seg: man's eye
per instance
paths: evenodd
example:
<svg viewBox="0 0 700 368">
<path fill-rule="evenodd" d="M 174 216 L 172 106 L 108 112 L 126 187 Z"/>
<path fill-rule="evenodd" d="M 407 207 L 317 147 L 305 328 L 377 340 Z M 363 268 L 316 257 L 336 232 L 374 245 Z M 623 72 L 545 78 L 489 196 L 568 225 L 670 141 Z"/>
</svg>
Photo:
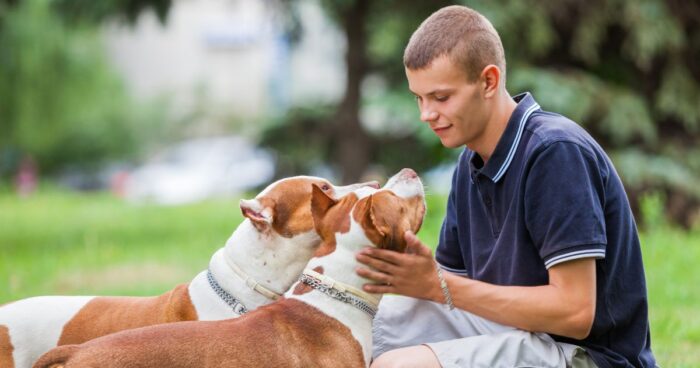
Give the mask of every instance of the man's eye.
<svg viewBox="0 0 700 368">
<path fill-rule="evenodd" d="M 440 102 L 444 102 L 448 100 L 449 98 L 449 96 L 436 96 L 435 99 Z"/>
</svg>

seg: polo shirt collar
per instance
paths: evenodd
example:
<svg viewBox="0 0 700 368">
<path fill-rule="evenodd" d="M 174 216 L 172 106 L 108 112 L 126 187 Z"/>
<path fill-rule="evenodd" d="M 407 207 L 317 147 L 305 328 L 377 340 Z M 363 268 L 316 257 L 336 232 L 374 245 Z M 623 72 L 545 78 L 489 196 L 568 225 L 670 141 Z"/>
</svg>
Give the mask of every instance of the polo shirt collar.
<svg viewBox="0 0 700 368">
<path fill-rule="evenodd" d="M 472 172 L 481 168 L 480 172 L 489 178 L 495 183 L 499 181 L 504 175 L 513 159 L 514 155 L 523 133 L 525 125 L 530 115 L 540 107 L 529 92 L 526 92 L 512 97 L 517 104 L 495 149 L 488 162 L 483 167 L 483 161 L 479 155 L 473 152 L 470 161 Z"/>
</svg>

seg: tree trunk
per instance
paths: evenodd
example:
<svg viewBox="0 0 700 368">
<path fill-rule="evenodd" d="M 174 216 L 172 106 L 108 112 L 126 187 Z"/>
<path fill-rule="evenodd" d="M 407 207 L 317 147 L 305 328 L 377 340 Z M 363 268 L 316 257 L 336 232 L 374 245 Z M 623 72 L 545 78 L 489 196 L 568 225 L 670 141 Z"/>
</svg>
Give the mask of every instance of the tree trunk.
<svg viewBox="0 0 700 368">
<path fill-rule="evenodd" d="M 361 84 L 367 70 L 366 44 L 367 40 L 366 22 L 369 0 L 356 0 L 347 10 L 341 13 L 343 30 L 347 40 L 346 66 L 347 70 L 347 79 L 345 93 L 335 115 L 335 140 L 337 147 L 335 151 L 336 160 L 342 171 L 342 181 L 346 183 L 355 182 L 360 179 L 370 162 L 372 146 L 371 138 L 363 129 L 359 115 L 361 99 Z"/>
</svg>

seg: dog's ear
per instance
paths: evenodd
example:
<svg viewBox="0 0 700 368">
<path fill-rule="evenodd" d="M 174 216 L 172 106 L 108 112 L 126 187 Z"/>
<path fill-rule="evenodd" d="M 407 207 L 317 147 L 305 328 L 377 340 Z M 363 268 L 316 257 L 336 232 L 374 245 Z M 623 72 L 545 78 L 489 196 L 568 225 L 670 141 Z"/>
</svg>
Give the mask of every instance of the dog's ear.
<svg viewBox="0 0 700 368">
<path fill-rule="evenodd" d="M 329 196 L 318 186 L 316 184 L 312 184 L 311 209 L 312 218 L 313 220 L 315 229 L 320 233 L 321 223 L 322 225 L 322 220 L 330 208 L 334 206 L 338 201 Z"/>
<path fill-rule="evenodd" d="M 273 220 L 274 212 L 271 206 L 266 206 L 257 199 L 246 200 L 241 198 L 240 203 L 240 207 L 243 215 L 251 221 L 258 231 L 262 232 L 267 231 L 271 227 Z"/>
<path fill-rule="evenodd" d="M 359 222 L 365 233 L 370 240 L 374 245 L 379 247 L 381 244 L 385 242 L 386 234 L 386 228 L 382 226 L 378 226 L 375 215 L 373 212 L 373 201 L 374 195 L 370 195 L 357 203 L 354 214 L 356 221 Z"/>
<path fill-rule="evenodd" d="M 382 193 L 378 193 L 369 196 L 362 201 L 364 203 L 358 203 L 356 219 L 360 222 L 368 238 L 379 248 L 384 249 L 388 249 L 402 252 L 405 248 L 405 240 L 402 233 L 411 228 L 405 220 L 403 215 L 397 212 L 391 202 L 392 198 Z M 405 226 L 407 228 L 402 231 Z"/>
</svg>

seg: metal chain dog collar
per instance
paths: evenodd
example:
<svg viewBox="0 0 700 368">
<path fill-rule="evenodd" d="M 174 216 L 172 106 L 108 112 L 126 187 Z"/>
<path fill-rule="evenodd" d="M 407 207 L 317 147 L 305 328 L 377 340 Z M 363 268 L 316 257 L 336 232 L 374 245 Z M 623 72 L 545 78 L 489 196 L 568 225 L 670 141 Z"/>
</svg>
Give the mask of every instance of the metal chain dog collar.
<svg viewBox="0 0 700 368">
<path fill-rule="evenodd" d="M 221 287 L 216 281 L 210 270 L 207 270 L 207 278 L 210 285 L 213 291 L 228 305 L 232 308 L 233 312 L 242 315 L 248 312 L 247 308 L 237 299 Z"/>
<path fill-rule="evenodd" d="M 299 281 L 335 299 L 351 305 L 373 317 L 376 315 L 377 309 L 364 300 L 347 292 L 341 291 L 333 287 L 310 275 L 305 272 L 301 276 Z"/>
</svg>

